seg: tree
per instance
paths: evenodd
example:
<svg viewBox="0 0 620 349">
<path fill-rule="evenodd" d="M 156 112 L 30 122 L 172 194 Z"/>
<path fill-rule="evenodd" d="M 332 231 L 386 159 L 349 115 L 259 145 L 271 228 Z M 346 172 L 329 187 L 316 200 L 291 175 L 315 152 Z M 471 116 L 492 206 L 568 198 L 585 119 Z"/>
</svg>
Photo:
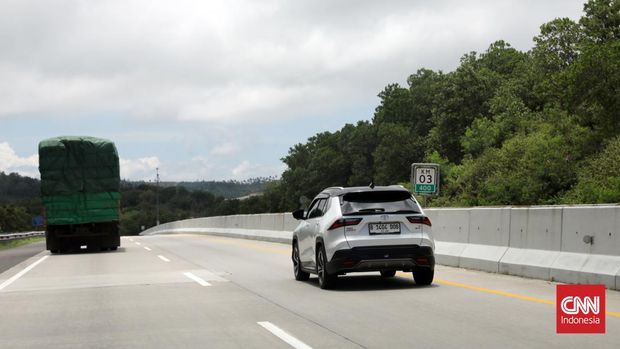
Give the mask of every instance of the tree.
<svg viewBox="0 0 620 349">
<path fill-rule="evenodd" d="M 463 155 L 460 140 L 461 136 L 476 117 L 489 117 L 488 103 L 493 96 L 501 81 L 499 74 L 485 67 L 480 66 L 475 52 L 464 56 L 461 60 L 461 64 L 456 71 L 446 75 L 442 80 L 436 100 L 432 118 L 433 127 L 429 133 L 430 144 L 434 147 L 428 151 L 437 150 L 442 156 L 447 158 L 452 162 L 460 162 Z"/>
<path fill-rule="evenodd" d="M 580 52 L 580 48 L 584 38 L 580 25 L 568 18 L 558 18 L 544 24 L 540 28 L 540 34 L 534 38 L 535 46 L 532 51 L 535 61 L 544 73 L 551 73 L 560 71 L 566 68 L 576 60 Z"/>
<path fill-rule="evenodd" d="M 583 151 L 588 148 L 588 143 L 591 138 L 588 129 L 579 126 L 572 117 L 560 111 L 548 111 L 549 115 L 541 115 L 535 130 L 519 133 L 509 139 L 499 148 L 489 148 L 478 158 L 465 161 L 458 171 L 459 175 L 454 184 L 459 189 L 454 200 L 469 205 L 547 204 L 558 202 L 560 197 L 569 190 L 576 180 L 576 166 L 584 157 Z M 554 122 L 541 121 L 546 119 Z"/>
<path fill-rule="evenodd" d="M 585 15 L 580 20 L 580 24 L 584 27 L 584 32 L 588 39 L 594 43 L 603 43 L 615 40 L 620 39 L 620 0 L 589 0 L 584 6 Z"/>
<path fill-rule="evenodd" d="M 378 95 L 380 99 L 380 104 L 376 107 L 373 119 L 373 123 L 378 124 L 389 122 L 391 123 L 410 122 L 412 119 L 411 114 L 413 106 L 408 89 L 402 87 L 398 84 L 390 84 L 383 89 Z"/>
<path fill-rule="evenodd" d="M 396 184 L 409 178 L 410 168 L 411 163 L 416 162 L 421 162 L 424 157 L 424 140 L 421 136 L 414 134 L 405 126 L 397 124 L 384 124 L 379 126 L 378 134 L 379 142 L 373 155 L 375 166 L 375 183 L 378 185 L 387 185 Z"/>
<path fill-rule="evenodd" d="M 0 232 L 17 232 L 27 230 L 30 228 L 30 215 L 26 212 L 25 208 L 13 205 L 0 205 Z"/>
<path fill-rule="evenodd" d="M 607 143 L 603 151 L 595 157 L 590 160 L 579 170 L 577 183 L 565 197 L 565 201 L 576 203 L 615 203 L 620 202 L 620 163 L 620 135 Z"/>
<path fill-rule="evenodd" d="M 588 46 L 578 60 L 566 70 L 567 83 L 564 103 L 570 111 L 576 114 L 580 117 L 581 124 L 590 128 L 598 135 L 601 141 L 617 135 L 620 131 L 620 124 L 618 117 L 618 110 L 620 110 L 620 95 L 617 90 L 620 85 L 620 39 L 606 43 L 593 46 Z"/>
<path fill-rule="evenodd" d="M 346 125 L 342 130 L 342 134 L 344 138 L 342 151 L 351 162 L 350 175 L 345 185 L 356 186 L 366 185 L 370 183 L 374 177 L 375 168 L 373 153 L 377 146 L 378 140 L 377 131 L 377 127 L 366 121 L 361 121 L 356 126 L 350 125 Z"/>
</svg>

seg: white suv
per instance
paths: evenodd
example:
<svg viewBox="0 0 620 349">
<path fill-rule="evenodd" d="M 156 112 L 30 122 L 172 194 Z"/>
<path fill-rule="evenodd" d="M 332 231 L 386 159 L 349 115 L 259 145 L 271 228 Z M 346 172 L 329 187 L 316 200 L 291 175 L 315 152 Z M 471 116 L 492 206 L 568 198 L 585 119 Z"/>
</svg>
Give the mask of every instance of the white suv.
<svg viewBox="0 0 620 349">
<path fill-rule="evenodd" d="M 307 211 L 299 210 L 293 212 L 293 216 L 301 222 L 293 233 L 292 254 L 295 280 L 307 280 L 310 273 L 318 274 L 320 288 L 330 288 L 338 276 L 351 272 L 380 271 L 383 277 L 393 277 L 397 270 L 412 272 L 416 283 L 422 285 L 431 285 L 434 274 L 434 243 L 431 230 L 431 223 L 418 203 L 408 190 L 401 186 L 333 188 L 324 189 L 312 202 Z"/>
</svg>

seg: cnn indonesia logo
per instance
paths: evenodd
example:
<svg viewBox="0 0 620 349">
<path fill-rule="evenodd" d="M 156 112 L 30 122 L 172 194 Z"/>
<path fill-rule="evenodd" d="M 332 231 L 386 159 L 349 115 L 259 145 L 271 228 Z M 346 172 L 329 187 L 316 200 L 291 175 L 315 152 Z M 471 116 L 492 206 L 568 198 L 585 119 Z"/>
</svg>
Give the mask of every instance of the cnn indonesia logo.
<svg viewBox="0 0 620 349">
<path fill-rule="evenodd" d="M 556 333 L 605 333 L 605 285 L 557 285 L 556 292 Z"/>
</svg>

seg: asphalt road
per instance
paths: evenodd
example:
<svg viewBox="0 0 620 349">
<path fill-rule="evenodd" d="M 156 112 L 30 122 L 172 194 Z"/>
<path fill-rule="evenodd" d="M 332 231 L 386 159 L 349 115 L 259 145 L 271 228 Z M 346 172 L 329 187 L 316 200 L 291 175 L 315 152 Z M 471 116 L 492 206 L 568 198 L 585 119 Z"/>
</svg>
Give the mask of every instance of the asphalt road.
<svg viewBox="0 0 620 349">
<path fill-rule="evenodd" d="M 17 264 L 41 252 L 45 249 L 45 241 L 40 241 L 17 247 L 4 250 L 0 250 L 0 273 L 4 272 Z"/>
<path fill-rule="evenodd" d="M 620 292 L 607 290 L 607 333 L 603 335 L 555 335 L 555 283 L 444 267 L 437 267 L 435 284 L 428 287 L 416 286 L 410 274 L 403 274 L 391 279 L 383 279 L 374 273 L 341 277 L 336 290 L 320 290 L 315 276 L 305 283 L 293 280 L 289 246 L 273 243 L 216 237 L 184 235 L 126 238 L 122 240 L 123 247 L 116 252 L 53 255 L 43 252 L 0 274 L 0 348 L 269 348 L 291 348 L 287 341 L 297 348 L 537 348 L 560 347 L 617 348 L 620 341 Z"/>
</svg>

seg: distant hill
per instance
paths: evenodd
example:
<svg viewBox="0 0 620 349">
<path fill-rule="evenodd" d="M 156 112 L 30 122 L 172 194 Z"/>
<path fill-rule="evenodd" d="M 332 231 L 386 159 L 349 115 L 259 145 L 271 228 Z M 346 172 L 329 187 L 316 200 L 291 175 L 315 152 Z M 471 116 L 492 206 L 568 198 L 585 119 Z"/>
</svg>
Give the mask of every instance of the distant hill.
<svg viewBox="0 0 620 349">
<path fill-rule="evenodd" d="M 121 232 L 125 235 L 138 233 L 142 226 L 149 227 L 155 224 L 156 203 L 158 195 L 161 215 L 160 222 L 166 222 L 193 217 L 200 217 L 241 213 L 253 213 L 262 212 L 269 209 L 263 202 L 258 200 L 267 185 L 278 183 L 275 178 L 256 178 L 242 181 L 161 182 L 159 191 L 152 182 L 134 182 L 122 181 L 121 186 Z M 7 174 L 0 171 L 0 229 L 7 231 L 18 231 L 30 229 L 30 217 L 43 214 L 43 208 L 40 196 L 40 180 L 13 173 Z"/>
<path fill-rule="evenodd" d="M 261 177 L 240 181 L 231 180 L 227 181 L 207 181 L 185 182 L 160 182 L 161 187 L 172 187 L 177 186 L 182 187 L 190 191 L 204 191 L 226 198 L 238 198 L 263 192 L 267 184 L 277 179 L 270 177 L 265 178 Z M 38 199 L 40 196 L 40 180 L 20 175 L 16 173 L 8 173 L 0 172 L 0 203 L 11 203 L 22 202 L 25 200 Z M 148 183 L 142 182 L 124 181 L 124 186 L 132 187 Z"/>
<path fill-rule="evenodd" d="M 204 191 L 209 192 L 217 196 L 221 196 L 225 198 L 237 198 L 244 197 L 248 195 L 263 192 L 267 184 L 276 180 L 275 178 L 271 177 L 265 178 L 255 178 L 242 181 L 236 181 L 232 180 L 228 181 L 207 181 L 185 182 L 163 182 L 159 183 L 164 187 L 175 186 L 185 187 L 184 188 L 190 191 Z"/>
<path fill-rule="evenodd" d="M 31 217 L 43 214 L 40 196 L 40 181 L 29 177 L 25 177 L 15 173 L 6 174 L 0 171 L 0 231 L 8 232 L 32 230 L 31 223 Z"/>
<path fill-rule="evenodd" d="M 7 174 L 3 172 L 0 172 L 0 203 L 20 202 L 26 200 L 39 198 L 40 194 L 40 182 L 38 179 L 22 176 L 16 173 Z"/>
</svg>

